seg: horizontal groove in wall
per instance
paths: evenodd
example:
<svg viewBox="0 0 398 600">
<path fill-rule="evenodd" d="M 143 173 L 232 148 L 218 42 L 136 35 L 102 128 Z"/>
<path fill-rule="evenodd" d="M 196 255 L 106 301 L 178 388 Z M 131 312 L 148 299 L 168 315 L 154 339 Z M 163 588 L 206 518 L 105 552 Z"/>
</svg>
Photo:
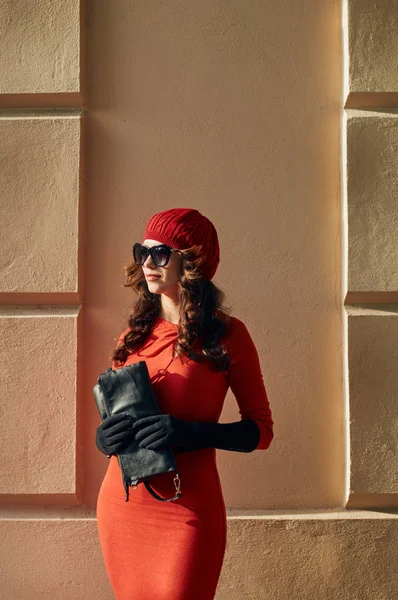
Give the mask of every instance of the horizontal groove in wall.
<svg viewBox="0 0 398 600">
<path fill-rule="evenodd" d="M 389 116 L 392 120 L 398 116 L 398 107 L 391 108 L 383 107 L 356 107 L 354 108 L 347 108 L 345 112 L 350 117 L 365 117 L 372 116 L 379 117 L 380 115 L 385 116 Z"/>
<path fill-rule="evenodd" d="M 35 108 L 50 109 L 58 107 L 63 109 L 78 108 L 84 107 L 85 103 L 82 98 L 82 94 L 75 92 L 60 92 L 60 93 L 6 94 L 0 94 L 0 108 L 29 108 L 27 109 Z"/>
<path fill-rule="evenodd" d="M 26 119 L 45 118 L 49 117 L 54 118 L 54 117 L 63 118 L 79 118 L 84 112 L 81 108 L 75 109 L 66 108 L 52 109 L 2 109 L 0 107 L 0 119 L 4 120 L 7 119 L 20 120 L 26 118 Z"/>
<path fill-rule="evenodd" d="M 344 300 L 344 305 L 356 305 L 354 304 L 369 305 L 371 304 L 376 305 L 384 305 L 388 304 L 393 305 L 398 305 L 398 291 L 396 292 L 347 292 L 346 296 Z"/>
<path fill-rule="evenodd" d="M 83 299 L 79 296 L 78 292 L 69 292 L 61 293 L 57 292 L 41 293 L 30 292 L 24 293 L 5 293 L 0 293 L 0 306 L 44 306 L 55 305 L 74 306 L 83 304 Z"/>
<path fill-rule="evenodd" d="M 381 313 L 388 315 L 394 315 L 398 314 L 398 305 L 393 305 L 381 304 L 383 305 L 373 304 L 374 305 L 368 304 L 370 305 L 345 305 L 345 310 L 348 315 L 361 316 L 378 315 Z"/>
<path fill-rule="evenodd" d="M 25 518 L 30 515 L 40 515 L 41 513 L 57 515 L 82 507 L 75 493 L 69 494 L 0 494 L 0 519 L 5 518 L 15 518 L 15 514 Z"/>
<path fill-rule="evenodd" d="M 96 509 L 91 509 L 80 506 L 61 507 L 49 506 L 48 507 L 42 506 L 20 506 L 6 507 L 0 506 L 0 520 L 58 520 L 63 519 L 67 520 L 96 518 Z"/>
<path fill-rule="evenodd" d="M 358 520 L 362 519 L 379 520 L 398 520 L 398 514 L 394 512 L 365 510 L 352 510 L 332 509 L 329 511 L 324 509 L 317 511 L 318 510 L 265 511 L 227 510 L 227 520 L 240 520 L 244 519 L 274 521 L 289 521 L 310 520 L 314 521 L 335 520 Z M 96 509 L 79 506 L 64 507 L 50 506 L 0 506 L 0 521 L 5 520 L 63 520 L 96 519 Z"/>
<path fill-rule="evenodd" d="M 359 109 L 368 107 L 373 108 L 389 108 L 398 107 L 398 92 L 350 92 L 347 97 L 344 108 L 357 108 Z"/>
<path fill-rule="evenodd" d="M 387 510 L 398 511 L 398 493 L 362 493 L 358 492 L 356 493 L 351 493 L 347 503 L 347 508 L 350 510 Z"/>
<path fill-rule="evenodd" d="M 340 508 L 336 509 L 302 510 L 271 511 L 267 510 L 260 511 L 238 510 L 227 510 L 227 517 L 231 519 L 245 519 L 284 520 L 331 520 L 335 519 L 339 520 L 356 519 L 381 519 L 385 518 L 398 519 L 398 510 L 362 510 L 358 509 L 352 510 L 347 510 Z"/>
<path fill-rule="evenodd" d="M 80 313 L 81 305 L 69 306 L 46 306 L 0 306 L 0 317 L 8 317 L 6 318 L 15 317 L 47 317 L 76 316 Z"/>
<path fill-rule="evenodd" d="M 345 310 L 348 314 L 369 315 L 383 312 L 384 313 L 393 315 L 398 313 L 398 304 L 376 304 L 378 303 L 370 304 L 356 304 L 344 305 Z"/>
</svg>

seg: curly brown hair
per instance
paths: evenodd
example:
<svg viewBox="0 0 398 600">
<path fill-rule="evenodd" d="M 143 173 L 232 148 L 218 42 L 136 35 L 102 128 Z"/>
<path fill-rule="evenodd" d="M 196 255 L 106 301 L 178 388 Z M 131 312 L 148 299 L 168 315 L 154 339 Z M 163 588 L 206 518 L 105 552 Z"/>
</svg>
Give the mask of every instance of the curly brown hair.
<svg viewBox="0 0 398 600">
<path fill-rule="evenodd" d="M 230 358 L 226 349 L 220 341 L 228 331 L 230 309 L 223 305 L 225 294 L 213 283 L 203 277 L 200 270 L 203 259 L 201 255 L 201 245 L 195 245 L 180 251 L 182 262 L 181 276 L 178 282 L 179 313 L 178 334 L 175 350 L 182 361 L 184 354 L 196 362 L 208 361 L 214 371 L 226 371 L 230 364 Z M 123 287 L 131 287 L 138 297 L 128 318 L 128 325 L 130 329 L 126 334 L 121 344 L 115 347 L 110 357 L 115 366 L 122 366 L 130 353 L 140 348 L 149 336 L 155 321 L 160 314 L 161 304 L 160 294 L 153 294 L 149 290 L 142 268 L 133 261 L 123 267 L 123 271 L 126 277 L 126 282 Z"/>
</svg>

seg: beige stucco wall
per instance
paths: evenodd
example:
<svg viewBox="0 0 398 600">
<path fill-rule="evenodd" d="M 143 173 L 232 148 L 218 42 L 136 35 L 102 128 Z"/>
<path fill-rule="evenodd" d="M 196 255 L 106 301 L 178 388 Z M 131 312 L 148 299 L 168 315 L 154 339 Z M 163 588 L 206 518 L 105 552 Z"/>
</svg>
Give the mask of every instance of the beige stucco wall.
<svg viewBox="0 0 398 600">
<path fill-rule="evenodd" d="M 0 586 L 8 600 L 113 598 L 100 553 L 95 520 L 96 497 L 108 462 L 94 446 L 95 430 L 99 420 L 91 390 L 98 374 L 109 366 L 109 354 L 126 321 L 133 298 L 123 286 L 122 266 L 130 259 L 132 242 L 140 240 L 147 220 L 155 212 L 175 206 L 195 206 L 216 224 L 221 244 L 221 262 L 213 282 L 225 291 L 232 313 L 245 321 L 257 345 L 275 421 L 275 439 L 268 451 L 244 454 L 216 452 L 228 513 L 228 545 L 217 598 L 388 600 L 396 597 L 395 555 L 398 550 L 397 353 L 396 347 L 397 309 L 397 75 L 392 67 L 397 51 L 398 2 L 292 0 L 282 3 L 235 0 L 231 2 L 130 2 L 17 0 L 0 4 L 0 47 L 3 67 L 0 74 L 0 227 L 3 241 L 0 266 L 1 393 Z M 229 391 L 221 421 L 237 420 L 239 410 Z"/>
</svg>

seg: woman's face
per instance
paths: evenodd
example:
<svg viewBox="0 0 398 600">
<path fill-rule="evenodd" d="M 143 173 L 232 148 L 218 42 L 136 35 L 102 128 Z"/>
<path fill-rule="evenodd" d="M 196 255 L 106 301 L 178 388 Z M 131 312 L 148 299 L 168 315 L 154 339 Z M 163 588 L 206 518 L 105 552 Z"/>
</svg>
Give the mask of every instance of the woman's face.
<svg viewBox="0 0 398 600">
<path fill-rule="evenodd" d="M 181 276 L 182 259 L 179 252 L 172 251 L 167 265 L 163 267 L 156 266 L 152 260 L 152 258 L 149 254 L 142 267 L 147 283 L 149 291 L 152 293 L 176 294 L 178 290 L 178 282 Z M 149 248 L 161 244 L 158 240 L 146 239 L 142 243 Z M 152 279 L 148 277 L 151 275 L 157 275 L 157 277 Z"/>
</svg>

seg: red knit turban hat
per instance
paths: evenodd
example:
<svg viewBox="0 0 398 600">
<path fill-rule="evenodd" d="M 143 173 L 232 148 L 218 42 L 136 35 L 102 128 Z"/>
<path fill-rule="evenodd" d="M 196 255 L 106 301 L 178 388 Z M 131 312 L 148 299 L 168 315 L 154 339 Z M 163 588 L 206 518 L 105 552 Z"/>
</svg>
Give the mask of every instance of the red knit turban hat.
<svg viewBox="0 0 398 600">
<path fill-rule="evenodd" d="M 146 227 L 143 239 L 153 239 L 177 249 L 183 250 L 188 248 L 193 245 L 202 244 L 202 254 L 205 260 L 202 264 L 202 269 L 203 275 L 206 279 L 211 280 L 215 273 L 220 260 L 220 252 L 217 232 L 211 221 L 197 210 L 188 208 L 174 208 L 156 214 L 151 217 Z"/>
</svg>

